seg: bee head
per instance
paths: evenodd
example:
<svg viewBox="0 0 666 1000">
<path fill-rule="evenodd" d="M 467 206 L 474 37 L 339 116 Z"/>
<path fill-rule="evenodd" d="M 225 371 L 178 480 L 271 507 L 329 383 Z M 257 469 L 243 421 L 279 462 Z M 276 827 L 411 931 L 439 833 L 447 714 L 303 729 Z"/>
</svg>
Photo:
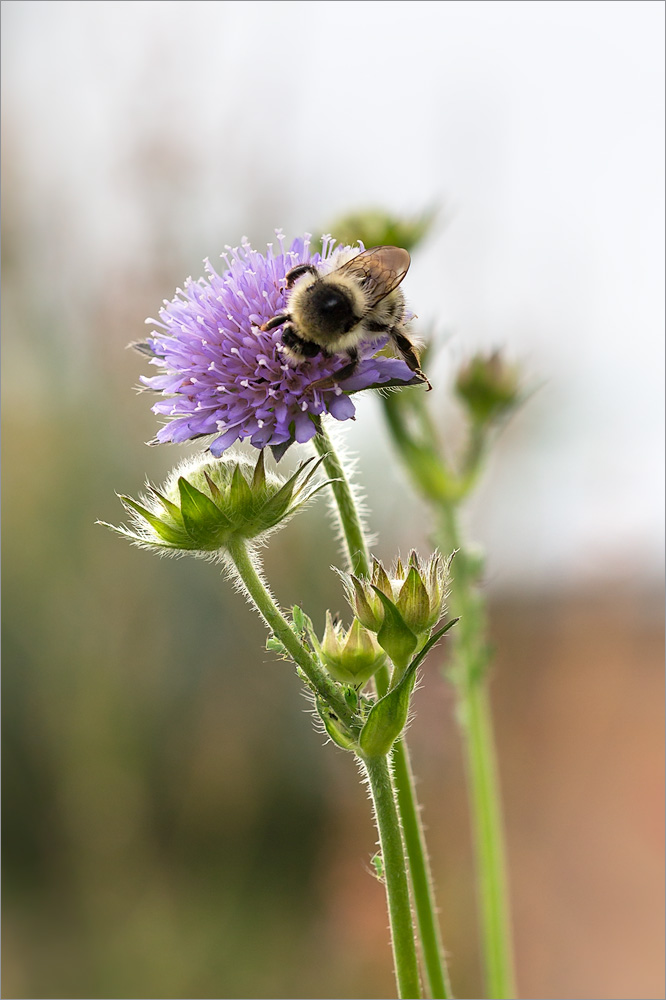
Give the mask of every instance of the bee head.
<svg viewBox="0 0 666 1000">
<path fill-rule="evenodd" d="M 304 325 L 324 336 L 336 337 L 349 331 L 361 319 L 354 311 L 354 299 L 345 288 L 326 280 L 322 280 L 314 283 L 304 290 L 305 294 L 299 304 Z"/>
</svg>

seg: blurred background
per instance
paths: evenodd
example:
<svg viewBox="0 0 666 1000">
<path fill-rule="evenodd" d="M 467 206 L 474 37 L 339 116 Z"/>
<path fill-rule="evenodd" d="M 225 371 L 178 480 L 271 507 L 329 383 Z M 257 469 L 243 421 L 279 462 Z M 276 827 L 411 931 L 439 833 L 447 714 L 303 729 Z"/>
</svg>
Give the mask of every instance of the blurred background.
<svg viewBox="0 0 666 1000">
<path fill-rule="evenodd" d="M 387 997 L 393 988 L 383 887 L 368 873 L 376 836 L 352 760 L 315 734 L 293 672 L 265 651 L 263 626 L 211 565 L 190 560 L 163 562 L 128 546 L 93 523 L 122 519 L 115 491 L 137 494 L 146 476 L 161 481 L 183 449 L 144 447 L 157 428 L 148 397 L 133 392 L 146 364 L 126 348 L 180 283 L 246 235 L 260 248 L 280 226 L 289 235 L 330 232 L 341 214 L 376 207 L 408 218 L 435 206 L 439 212 L 403 286 L 420 325 L 438 344 L 431 370 L 433 414 L 454 446 L 461 426 L 449 389 L 456 369 L 475 349 L 502 346 L 523 365 L 536 393 L 503 433 L 469 514 L 468 531 L 487 551 L 492 634 L 497 650 L 493 690 L 508 836 L 519 989 L 524 997 L 663 997 L 663 4 L 655 2 L 49 2 L 2 3 L 4 564 L 4 997 Z M 426 672 L 410 734 L 456 996 L 482 995 L 464 773 L 450 690 L 433 659 Z M 378 402 L 366 394 L 343 440 L 356 453 L 381 557 L 429 544 L 428 518 L 391 453 Z M 344 604 L 331 564 L 340 561 L 323 500 L 274 538 L 266 557 L 269 578 L 284 605 L 302 601 L 315 621 Z"/>
</svg>

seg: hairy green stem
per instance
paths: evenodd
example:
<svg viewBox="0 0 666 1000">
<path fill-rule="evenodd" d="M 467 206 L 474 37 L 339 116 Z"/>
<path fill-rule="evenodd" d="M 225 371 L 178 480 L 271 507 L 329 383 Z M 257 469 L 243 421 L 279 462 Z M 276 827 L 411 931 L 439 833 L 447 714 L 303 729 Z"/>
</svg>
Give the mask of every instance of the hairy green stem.
<svg viewBox="0 0 666 1000">
<path fill-rule="evenodd" d="M 450 613 L 461 616 L 454 638 L 454 661 L 450 676 L 455 684 L 465 746 L 480 907 L 482 939 L 487 995 L 495 1000 L 506 1000 L 515 996 L 515 990 L 503 827 L 486 666 L 491 655 L 486 640 L 485 606 L 477 585 L 477 571 L 461 541 L 455 507 L 447 504 L 441 511 L 440 542 L 444 550 L 459 550 L 454 560 L 450 604 Z"/>
<path fill-rule="evenodd" d="M 314 444 L 317 451 L 323 458 L 323 463 L 327 476 L 333 480 L 331 486 L 334 495 L 351 567 L 353 573 L 362 576 L 370 576 L 370 562 L 364 530 L 358 508 L 348 476 L 322 423 L 320 423 L 320 429 L 314 438 Z"/>
<path fill-rule="evenodd" d="M 480 902 L 482 943 L 488 995 L 494 999 L 515 997 L 515 992 L 503 829 L 488 689 L 487 672 L 490 652 L 486 639 L 485 603 L 478 587 L 479 568 L 463 544 L 458 525 L 458 509 L 476 483 L 487 443 L 487 430 L 475 422 L 471 427 L 460 471 L 456 474 L 445 461 L 434 426 L 423 417 L 427 405 L 421 394 L 406 397 L 396 394 L 385 399 L 383 409 L 393 441 L 413 482 L 438 517 L 437 543 L 443 553 L 458 551 L 454 561 L 449 613 L 460 618 L 454 637 L 454 662 L 449 675 L 455 684 L 463 727 Z M 419 440 L 410 425 L 409 415 L 415 416 L 420 435 Z"/>
<path fill-rule="evenodd" d="M 400 824 L 387 757 L 382 756 L 362 759 L 366 770 L 373 801 L 381 851 L 386 890 L 398 994 L 401 1000 L 419 1000 L 422 996 L 412 920 L 409 889 Z"/>
<path fill-rule="evenodd" d="M 429 860 L 406 742 L 402 739 L 395 743 L 393 780 L 396 791 L 404 835 L 425 970 L 430 996 L 437 1000 L 445 1000 L 451 995 L 445 958 L 440 935 Z M 353 572 L 366 576 L 370 576 L 370 558 L 364 531 L 351 486 L 343 465 L 336 453 L 330 438 L 323 428 L 314 438 L 318 453 L 323 456 L 323 465 L 329 478 L 339 480 L 332 484 L 348 557 Z M 375 676 L 375 684 L 379 698 L 388 692 L 390 680 L 389 669 L 384 665 Z"/>
<path fill-rule="evenodd" d="M 344 723 L 353 722 L 353 715 L 342 696 L 338 687 L 313 658 L 307 648 L 303 646 L 278 607 L 256 568 L 256 556 L 250 554 L 247 543 L 241 539 L 232 539 L 228 544 L 228 553 L 245 590 L 271 630 L 281 642 L 289 654 L 309 680 L 312 686 L 333 710 Z"/>
<path fill-rule="evenodd" d="M 414 792 L 414 781 L 407 744 L 404 740 L 398 740 L 395 745 L 392 758 L 394 783 L 396 788 L 399 810 L 403 825 L 403 835 L 409 860 L 414 902 L 421 944 L 424 967 L 430 995 L 434 1000 L 444 1000 L 452 996 L 436 910 L 433 887 L 420 813 Z"/>
</svg>

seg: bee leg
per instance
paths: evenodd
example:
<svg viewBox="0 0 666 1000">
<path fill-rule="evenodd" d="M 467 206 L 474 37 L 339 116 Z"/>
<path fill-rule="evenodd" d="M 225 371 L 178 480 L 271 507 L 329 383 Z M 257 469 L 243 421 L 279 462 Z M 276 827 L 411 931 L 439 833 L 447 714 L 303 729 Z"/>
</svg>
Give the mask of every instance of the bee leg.
<svg viewBox="0 0 666 1000">
<path fill-rule="evenodd" d="M 307 273 L 311 273 L 315 275 L 319 273 L 313 265 L 309 264 L 301 264 L 289 270 L 286 274 L 286 288 L 291 289 L 298 278 Z"/>
<path fill-rule="evenodd" d="M 321 389 L 332 388 L 335 384 L 348 378 L 353 374 L 358 366 L 359 360 L 358 352 L 356 348 L 350 348 L 347 352 L 349 359 L 349 363 L 339 370 L 329 376 L 311 383 L 310 388 Z"/>
<path fill-rule="evenodd" d="M 391 330 L 391 336 L 404 361 L 413 372 L 420 377 L 427 386 L 427 391 L 432 391 L 432 385 L 425 374 L 420 367 L 420 360 L 417 352 L 414 346 L 406 336 L 395 329 Z"/>
<path fill-rule="evenodd" d="M 273 317 L 260 327 L 261 332 L 267 332 L 286 322 L 291 319 L 290 314 L 280 314 Z"/>
</svg>

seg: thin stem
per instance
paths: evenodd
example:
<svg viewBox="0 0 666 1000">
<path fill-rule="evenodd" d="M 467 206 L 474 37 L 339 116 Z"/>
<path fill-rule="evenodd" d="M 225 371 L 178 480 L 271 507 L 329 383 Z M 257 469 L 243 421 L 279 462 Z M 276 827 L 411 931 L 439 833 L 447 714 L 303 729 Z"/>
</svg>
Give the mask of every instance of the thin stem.
<svg viewBox="0 0 666 1000">
<path fill-rule="evenodd" d="M 485 606 L 477 585 L 477 572 L 461 541 L 456 508 L 453 504 L 441 508 L 440 539 L 443 550 L 459 550 L 454 560 L 449 612 L 461 618 L 454 637 L 454 660 L 451 677 L 455 684 L 464 735 L 481 918 L 481 927 L 487 994 L 495 1000 L 515 997 L 515 990 L 503 827 L 487 677 L 487 666 L 490 654 L 486 639 Z"/>
<path fill-rule="evenodd" d="M 464 696 L 463 723 L 466 737 L 479 883 L 484 933 L 484 953 L 488 996 L 498 1000 L 515 997 L 515 990 L 510 941 L 510 926 L 508 908 L 508 896 L 504 860 L 505 852 L 498 781 L 488 689 L 486 683 L 478 682 L 470 685 Z"/>
<path fill-rule="evenodd" d="M 414 794 L 414 781 L 407 744 L 403 739 L 395 743 L 393 754 L 393 775 L 403 827 L 403 834 L 410 867 L 413 896 L 422 949 L 424 967 L 430 995 L 435 1000 L 444 1000 L 452 996 L 437 916 L 431 874 L 419 809 Z"/>
<path fill-rule="evenodd" d="M 428 854 L 405 739 L 395 743 L 393 777 L 404 834 L 424 964 L 430 995 L 437 1000 L 446 1000 L 451 994 L 437 917 L 433 885 Z M 370 559 L 364 531 L 349 479 L 330 438 L 323 428 L 314 438 L 318 453 L 324 457 L 323 464 L 329 478 L 339 480 L 332 485 L 350 566 L 354 573 L 370 576 Z M 375 676 L 375 685 L 379 698 L 388 692 L 390 680 L 389 669 L 384 665 Z"/>
<path fill-rule="evenodd" d="M 322 423 L 320 423 L 320 429 L 314 438 L 315 448 L 323 458 L 323 463 L 327 476 L 333 480 L 331 486 L 335 499 L 344 539 L 352 572 L 357 575 L 370 576 L 370 562 L 367 544 L 361 519 L 348 476 Z"/>
<path fill-rule="evenodd" d="M 344 723 L 352 722 L 352 714 L 338 688 L 301 643 L 278 607 L 256 568 L 256 556 L 251 556 L 246 542 L 241 539 L 233 539 L 228 544 L 228 552 L 241 582 L 256 608 L 290 655 L 307 677 L 313 687 Z"/>
<path fill-rule="evenodd" d="M 391 779 L 387 757 L 364 758 L 363 763 L 367 773 L 373 801 L 381 851 L 385 881 L 398 994 L 401 1000 L 419 1000 L 422 996 L 411 911 L 408 881 L 399 819 Z"/>
</svg>

